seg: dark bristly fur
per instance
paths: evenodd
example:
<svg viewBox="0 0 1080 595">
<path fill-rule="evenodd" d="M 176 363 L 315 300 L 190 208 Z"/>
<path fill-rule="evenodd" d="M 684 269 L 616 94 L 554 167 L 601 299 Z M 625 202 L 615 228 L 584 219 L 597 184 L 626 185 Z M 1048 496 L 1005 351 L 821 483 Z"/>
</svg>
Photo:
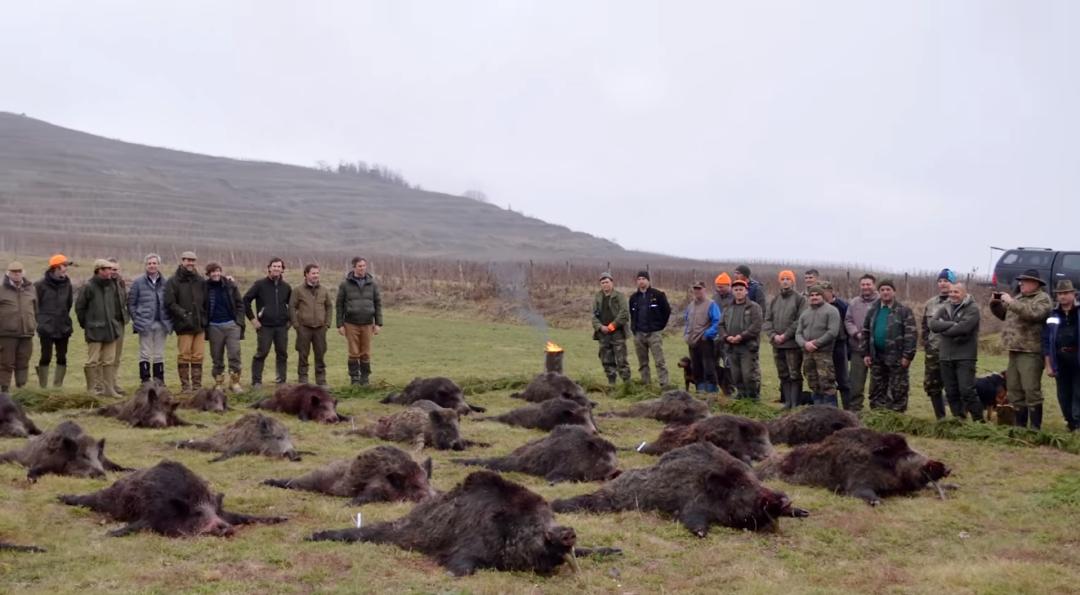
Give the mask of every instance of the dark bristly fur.
<svg viewBox="0 0 1080 595">
<path fill-rule="evenodd" d="M 138 471 L 119 480 L 109 487 L 87 495 L 62 495 L 57 498 L 64 504 L 87 507 L 118 521 L 128 523 L 124 527 L 110 532 L 110 536 L 122 536 L 145 530 L 171 537 L 206 535 L 227 536 L 233 534 L 235 525 L 258 523 L 280 523 L 287 519 L 280 517 L 259 517 L 227 512 L 222 508 L 223 494 L 213 494 L 204 480 L 179 463 L 165 460 L 150 468 Z"/>
<path fill-rule="evenodd" d="M 285 385 L 278 388 L 272 396 L 261 400 L 251 406 L 252 408 L 261 409 L 296 415 L 302 421 L 315 421 L 323 423 L 336 423 L 340 421 L 349 421 L 347 417 L 339 415 L 336 410 L 337 400 L 324 388 L 309 384 Z"/>
<path fill-rule="evenodd" d="M 222 454 L 211 462 L 221 461 L 239 455 L 262 455 L 270 457 L 284 457 L 297 462 L 301 458 L 291 442 L 288 429 L 283 423 L 271 417 L 256 413 L 251 413 L 245 415 L 227 427 L 205 440 L 190 440 L 172 443 L 178 448 L 191 449 L 207 452 L 218 452 Z"/>
<path fill-rule="evenodd" d="M 682 446 L 698 442 L 709 442 L 748 464 L 768 457 L 774 452 L 765 425 L 745 417 L 730 415 L 717 415 L 689 424 L 671 424 L 664 428 L 657 440 L 646 444 L 640 449 L 641 453 L 658 455 Z"/>
<path fill-rule="evenodd" d="M 28 468 L 28 478 L 32 481 L 45 474 L 53 474 L 80 477 L 104 477 L 106 471 L 129 471 L 110 460 L 104 455 L 105 440 L 96 441 L 77 424 L 71 421 L 65 421 L 43 434 L 30 439 L 23 448 L 11 451 L 0 455 L 0 462 L 14 462 Z"/>
<path fill-rule="evenodd" d="M 430 484 L 432 462 L 429 457 L 421 467 L 405 452 L 395 447 L 382 445 L 363 451 L 353 459 L 336 461 L 298 477 L 290 479 L 266 479 L 263 484 L 275 487 L 323 493 L 334 496 L 351 498 L 350 505 L 360 505 L 375 502 L 409 501 L 418 502 L 437 494 Z"/>
<path fill-rule="evenodd" d="M 375 437 L 385 440 L 414 444 L 418 449 L 427 446 L 442 450 L 463 450 L 473 443 L 461 438 L 457 412 L 451 409 L 444 408 L 430 401 L 420 400 L 413 402 L 407 409 L 380 418 L 374 423 L 362 428 L 348 432 L 347 434 Z"/>
<path fill-rule="evenodd" d="M 577 536 L 572 528 L 555 525 L 551 507 L 541 496 L 490 471 L 473 472 L 451 491 L 419 503 L 405 516 L 393 521 L 373 524 L 362 528 L 319 532 L 308 538 L 313 541 L 327 540 L 394 544 L 404 549 L 419 551 L 433 558 L 456 576 L 472 574 L 478 569 L 489 568 L 505 571 L 531 571 L 541 574 L 550 574 L 573 554 Z"/>
<path fill-rule="evenodd" d="M 553 399 L 562 398 L 571 400 L 587 406 L 595 406 L 595 403 L 588 399 L 583 388 L 568 377 L 558 372 L 546 372 L 540 374 L 533 379 L 521 393 L 512 393 L 509 397 L 520 399 L 534 403 L 538 403 Z"/>
<path fill-rule="evenodd" d="M 613 478 L 619 473 L 615 446 L 581 426 L 559 425 L 547 436 L 519 447 L 507 456 L 481 459 L 464 459 L 456 461 L 461 464 L 482 466 L 497 471 L 515 471 L 543 477 L 550 482 L 571 481 L 601 481 Z"/>
<path fill-rule="evenodd" d="M 625 472 L 593 493 L 554 501 L 552 507 L 557 512 L 589 511 L 594 512 L 611 512 L 631 510 L 655 511 L 676 517 L 686 528 L 703 538 L 714 524 L 741 529 L 759 530 L 772 528 L 780 516 L 804 517 L 808 512 L 793 507 L 785 494 L 769 489 L 757 480 L 749 467 L 726 452 L 706 442 L 702 442 L 679 448 L 664 454 L 654 466 Z"/>
<path fill-rule="evenodd" d="M 656 419 L 666 423 L 690 424 L 708 416 L 709 412 L 708 404 L 701 400 L 695 398 L 685 391 L 675 390 L 663 393 L 659 398 L 642 401 L 633 405 L 628 410 L 605 413 L 600 416 L 623 417 L 640 417 Z"/>
<path fill-rule="evenodd" d="M 591 408 L 574 401 L 559 397 L 519 408 L 497 416 L 482 418 L 515 426 L 539 429 L 549 431 L 558 425 L 578 425 L 586 427 L 591 431 L 597 431 L 591 417 Z"/>
<path fill-rule="evenodd" d="M 847 428 L 861 426 L 859 418 L 853 413 L 827 405 L 812 405 L 797 408 L 792 412 L 767 422 L 770 440 L 774 444 L 788 444 L 792 446 L 819 442 L 835 432 Z"/>
<path fill-rule="evenodd" d="M 175 411 L 179 405 L 165 386 L 155 381 L 151 381 L 143 384 L 130 399 L 122 403 L 98 409 L 97 414 L 116 418 L 138 428 L 160 428 L 192 425 L 176 416 Z"/>
<path fill-rule="evenodd" d="M 486 412 L 485 408 L 470 405 L 465 402 L 462 389 L 449 378 L 439 377 L 422 378 L 416 377 L 399 393 L 391 393 L 379 402 L 386 404 L 410 405 L 421 400 L 431 401 L 441 407 L 454 410 L 460 415 L 467 415 L 471 412 Z"/>
<path fill-rule="evenodd" d="M 7 393 L 0 393 L 0 437 L 24 438 L 30 435 L 40 435 L 41 431 L 26 415 L 21 406 Z"/>
<path fill-rule="evenodd" d="M 763 478 L 778 476 L 787 482 L 816 486 L 860 498 L 872 505 L 878 505 L 883 497 L 912 493 L 926 487 L 928 483 L 946 477 L 950 471 L 943 463 L 932 460 L 910 449 L 904 437 L 898 434 L 884 433 L 864 428 L 849 428 L 834 433 L 821 442 L 797 447 L 785 455 L 771 458 L 759 467 L 758 474 Z"/>
</svg>

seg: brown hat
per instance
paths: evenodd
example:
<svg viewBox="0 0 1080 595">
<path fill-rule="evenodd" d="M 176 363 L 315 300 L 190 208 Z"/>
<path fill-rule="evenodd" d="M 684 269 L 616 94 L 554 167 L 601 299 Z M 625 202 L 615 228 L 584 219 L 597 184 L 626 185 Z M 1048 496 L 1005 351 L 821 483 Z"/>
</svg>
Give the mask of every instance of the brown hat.
<svg viewBox="0 0 1080 595">
<path fill-rule="evenodd" d="M 692 288 L 695 289 L 703 289 L 707 286 L 706 285 L 703 281 L 697 281 L 693 283 Z"/>
<path fill-rule="evenodd" d="M 1046 286 L 1047 284 L 1044 280 L 1039 277 L 1039 272 L 1035 269 L 1028 269 L 1022 274 L 1016 277 L 1016 281 L 1023 280 L 1028 280 L 1037 282 L 1041 286 Z"/>
<path fill-rule="evenodd" d="M 1071 280 L 1066 279 L 1064 280 L 1060 280 L 1058 281 L 1054 290 L 1054 293 L 1068 293 L 1072 292 L 1074 293 L 1077 291 L 1074 286 Z"/>
<path fill-rule="evenodd" d="M 7 271 L 10 272 L 23 272 L 24 268 L 22 263 L 17 261 L 13 261 L 8 264 Z"/>
<path fill-rule="evenodd" d="M 195 252 L 191 251 L 184 251 L 180 256 L 181 259 L 197 260 L 197 256 Z"/>
<path fill-rule="evenodd" d="M 824 291 L 823 287 L 819 284 L 811 285 L 807 290 L 807 294 L 817 294 L 821 295 Z"/>
<path fill-rule="evenodd" d="M 97 259 L 94 263 L 94 271 L 96 272 L 101 269 L 111 269 L 115 268 L 115 264 L 105 259 Z"/>
</svg>

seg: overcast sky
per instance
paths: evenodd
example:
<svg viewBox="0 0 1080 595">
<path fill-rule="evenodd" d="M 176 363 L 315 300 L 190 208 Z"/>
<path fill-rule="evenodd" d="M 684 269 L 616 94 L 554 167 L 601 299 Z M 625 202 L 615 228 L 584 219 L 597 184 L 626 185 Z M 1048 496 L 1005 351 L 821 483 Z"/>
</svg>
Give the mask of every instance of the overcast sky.
<svg viewBox="0 0 1080 595">
<path fill-rule="evenodd" d="M 1080 1 L 632 2 L 544 1 L 315 2 L 254 1 L 110 2 L 5 2 L 0 23 L 0 108 L 104 136 L 207 153 L 311 165 L 318 161 L 363 160 L 388 164 L 427 189 L 453 193 L 481 189 L 497 204 L 644 250 L 694 257 L 870 263 L 899 270 L 988 267 L 991 246 L 1033 245 L 1080 249 L 1080 34 Z"/>
</svg>

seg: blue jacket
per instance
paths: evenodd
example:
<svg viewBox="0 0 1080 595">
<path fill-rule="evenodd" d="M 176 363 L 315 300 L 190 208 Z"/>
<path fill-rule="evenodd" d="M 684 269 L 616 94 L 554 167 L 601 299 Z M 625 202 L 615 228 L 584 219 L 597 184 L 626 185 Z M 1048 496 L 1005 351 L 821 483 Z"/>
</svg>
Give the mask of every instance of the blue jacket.
<svg viewBox="0 0 1080 595">
<path fill-rule="evenodd" d="M 1063 310 L 1059 306 L 1052 311 L 1045 324 L 1042 336 L 1042 347 L 1043 355 L 1050 359 L 1051 368 L 1055 374 L 1058 372 L 1058 353 L 1055 347 L 1057 340 L 1058 331 L 1061 318 L 1065 315 Z M 1080 364 L 1080 333 L 1078 333 L 1078 343 L 1077 341 L 1078 352 L 1076 355 Z"/>
<path fill-rule="evenodd" d="M 719 325 L 721 318 L 721 311 L 718 305 L 711 300 L 708 300 L 709 306 L 709 326 L 704 333 L 703 338 L 711 341 L 716 339 L 719 331 Z M 691 306 L 688 306 L 684 314 L 684 337 L 688 337 L 690 332 L 690 322 L 689 315 Z"/>
<path fill-rule="evenodd" d="M 134 332 L 138 333 L 149 329 L 155 320 L 162 325 L 167 334 L 173 329 L 165 303 L 165 292 L 166 280 L 164 275 L 159 275 L 157 282 L 153 284 L 145 273 L 133 281 L 128 292 L 128 310 L 133 324 Z"/>
</svg>

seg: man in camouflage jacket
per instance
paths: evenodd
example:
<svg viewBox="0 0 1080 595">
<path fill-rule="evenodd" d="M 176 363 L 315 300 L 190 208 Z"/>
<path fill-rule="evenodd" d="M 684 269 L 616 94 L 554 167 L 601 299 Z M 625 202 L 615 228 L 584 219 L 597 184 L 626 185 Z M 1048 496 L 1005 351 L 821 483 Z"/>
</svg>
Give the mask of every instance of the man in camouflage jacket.
<svg viewBox="0 0 1080 595">
<path fill-rule="evenodd" d="M 610 385 L 615 386 L 617 376 L 621 377 L 624 383 L 630 383 L 631 373 L 627 356 L 627 340 L 630 330 L 630 315 L 628 301 L 625 295 L 615 290 L 611 274 L 606 272 L 600 275 L 600 289 L 594 297 L 592 324 L 594 330 L 593 339 L 599 342 L 599 355 L 605 375 Z"/>
<path fill-rule="evenodd" d="M 1027 427 L 1029 419 L 1032 429 L 1041 429 L 1043 399 L 1041 389 L 1041 381 L 1044 364 L 1042 356 L 1042 333 L 1046 320 L 1053 308 L 1049 295 L 1041 289 L 1047 284 L 1039 277 L 1038 270 L 1031 269 L 1016 278 L 1020 284 L 1020 293 L 1015 296 L 1005 293 L 995 293 L 990 303 L 991 312 L 1005 323 L 1001 336 L 1003 346 L 1009 351 L 1009 360 L 1006 377 L 1009 401 L 1016 410 L 1015 426 Z"/>
<path fill-rule="evenodd" d="M 939 294 L 931 298 L 925 303 L 921 319 L 921 328 L 922 346 L 924 350 L 924 389 L 931 401 L 935 416 L 940 420 L 946 416 L 945 403 L 943 396 L 944 387 L 940 364 L 940 337 L 930 329 L 930 323 L 937 315 L 939 311 L 948 306 L 951 285 L 956 282 L 956 274 L 949 269 L 944 269 L 938 274 L 937 285 Z M 959 415 L 957 411 L 953 411 L 953 415 Z"/>
<path fill-rule="evenodd" d="M 872 409 L 886 408 L 901 412 L 907 409 L 909 389 L 909 376 L 908 369 L 916 354 L 917 330 L 914 314 L 910 308 L 898 302 L 895 296 L 895 286 L 891 280 L 883 279 L 878 284 L 879 300 L 871 306 L 864 321 L 861 351 L 866 354 L 864 364 L 870 371 L 870 405 Z"/>
</svg>

